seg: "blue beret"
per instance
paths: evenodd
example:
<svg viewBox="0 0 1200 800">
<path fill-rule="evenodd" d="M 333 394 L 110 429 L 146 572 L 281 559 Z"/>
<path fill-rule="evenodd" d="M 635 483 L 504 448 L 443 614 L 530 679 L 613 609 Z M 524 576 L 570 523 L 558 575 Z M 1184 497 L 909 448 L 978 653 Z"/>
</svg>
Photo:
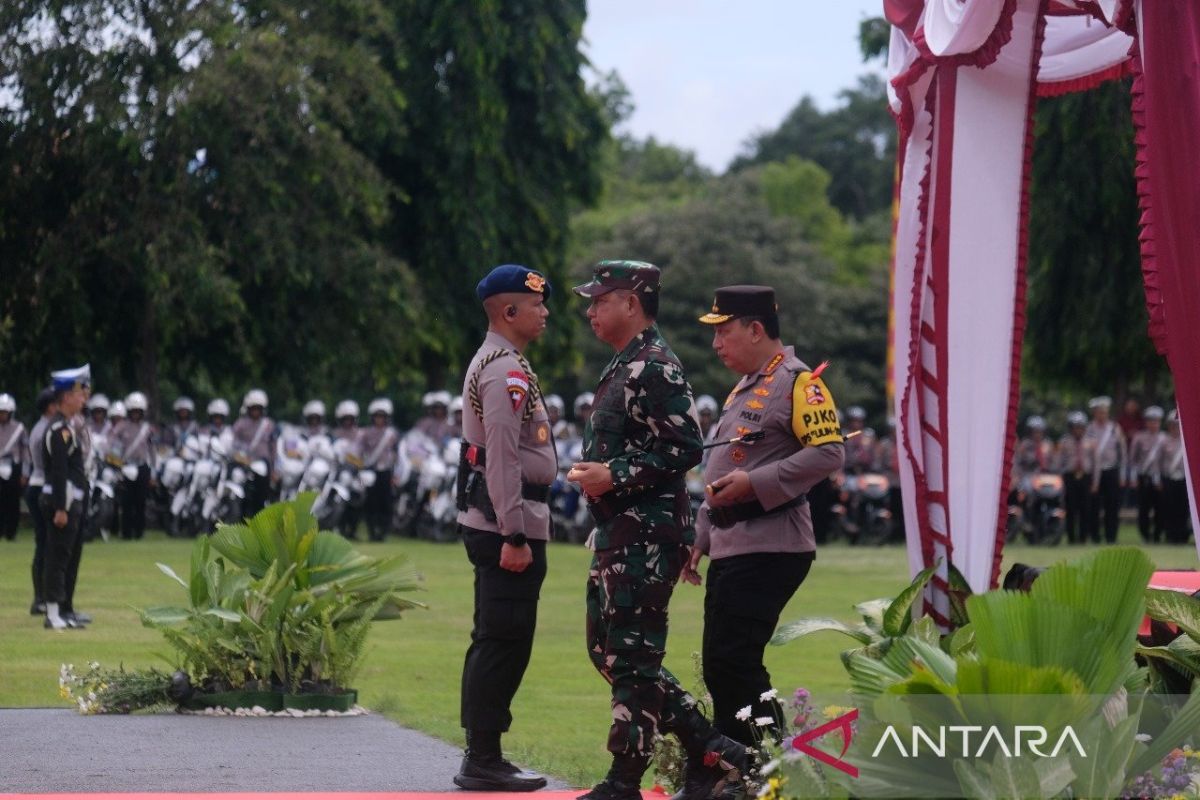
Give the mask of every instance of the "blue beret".
<svg viewBox="0 0 1200 800">
<path fill-rule="evenodd" d="M 512 264 L 505 264 L 494 268 L 477 284 L 476 291 L 478 298 L 482 301 L 494 295 L 504 293 L 535 293 L 549 296 L 552 288 L 542 273 L 523 266 Z"/>
</svg>

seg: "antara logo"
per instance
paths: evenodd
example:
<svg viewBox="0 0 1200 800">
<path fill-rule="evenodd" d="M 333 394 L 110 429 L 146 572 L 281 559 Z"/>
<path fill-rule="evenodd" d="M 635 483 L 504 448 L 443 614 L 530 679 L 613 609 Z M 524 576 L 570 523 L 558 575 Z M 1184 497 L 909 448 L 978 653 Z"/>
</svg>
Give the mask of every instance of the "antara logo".
<svg viewBox="0 0 1200 800">
<path fill-rule="evenodd" d="M 917 758 L 923 755 L 922 746 L 928 751 L 923 754 L 946 758 L 948 747 L 954 745 L 956 738 L 961 745 L 957 751 L 950 749 L 951 757 L 982 757 L 990 746 L 996 746 L 1008 758 L 1022 756 L 1024 747 L 1028 753 L 1041 757 L 1057 757 L 1066 746 L 1072 747 L 1081 758 L 1087 758 L 1087 754 L 1071 726 L 1065 726 L 1049 754 L 1040 749 L 1050 739 L 1046 727 L 1035 725 L 1015 725 L 1007 738 L 998 726 L 961 725 L 939 726 L 934 736 L 916 725 L 911 729 L 910 746 L 906 750 L 904 740 L 892 725 L 888 725 L 875 748 L 872 757 L 878 757 L 889 741 L 902 758 Z M 978 742 L 978 747 L 972 748 L 972 742 Z"/>
</svg>

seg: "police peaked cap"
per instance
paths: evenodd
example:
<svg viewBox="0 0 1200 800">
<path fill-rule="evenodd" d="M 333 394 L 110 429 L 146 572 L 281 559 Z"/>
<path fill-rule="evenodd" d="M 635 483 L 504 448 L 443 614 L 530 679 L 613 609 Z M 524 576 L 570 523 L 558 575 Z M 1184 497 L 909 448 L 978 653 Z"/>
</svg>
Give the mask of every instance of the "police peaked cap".
<svg viewBox="0 0 1200 800">
<path fill-rule="evenodd" d="M 549 296 L 552 286 L 542 273 L 523 266 L 512 264 L 505 264 L 494 268 L 476 285 L 476 294 L 481 302 L 494 295 L 505 293 L 533 293 Z"/>
<path fill-rule="evenodd" d="M 701 316 L 698 320 L 706 324 L 720 324 L 736 317 L 759 317 L 768 318 L 776 316 L 778 308 L 773 287 L 749 285 L 735 285 L 717 289 L 710 313 Z"/>
</svg>

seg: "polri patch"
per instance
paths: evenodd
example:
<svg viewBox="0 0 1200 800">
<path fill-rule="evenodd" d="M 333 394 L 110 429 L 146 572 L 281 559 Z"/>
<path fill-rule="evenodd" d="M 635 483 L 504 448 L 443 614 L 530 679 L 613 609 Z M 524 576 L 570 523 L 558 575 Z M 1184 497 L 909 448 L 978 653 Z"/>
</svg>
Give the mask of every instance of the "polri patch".
<svg viewBox="0 0 1200 800">
<path fill-rule="evenodd" d="M 517 411 L 527 395 L 529 391 L 529 382 L 527 376 L 521 371 L 515 370 L 507 372 L 506 381 L 506 388 L 511 401 L 514 412 Z"/>
</svg>

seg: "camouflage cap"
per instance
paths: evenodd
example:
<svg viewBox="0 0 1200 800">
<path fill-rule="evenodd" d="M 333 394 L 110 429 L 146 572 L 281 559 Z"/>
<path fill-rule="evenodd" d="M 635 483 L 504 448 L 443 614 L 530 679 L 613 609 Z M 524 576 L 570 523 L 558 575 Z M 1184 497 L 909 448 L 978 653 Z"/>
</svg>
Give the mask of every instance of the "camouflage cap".
<svg viewBox="0 0 1200 800">
<path fill-rule="evenodd" d="M 660 274 L 659 268 L 649 263 L 629 260 L 605 260 L 597 263 L 593 270 L 593 278 L 590 282 L 574 287 L 573 291 L 583 297 L 595 297 L 617 289 L 623 289 L 636 292 L 655 293 L 659 290 Z"/>
</svg>

